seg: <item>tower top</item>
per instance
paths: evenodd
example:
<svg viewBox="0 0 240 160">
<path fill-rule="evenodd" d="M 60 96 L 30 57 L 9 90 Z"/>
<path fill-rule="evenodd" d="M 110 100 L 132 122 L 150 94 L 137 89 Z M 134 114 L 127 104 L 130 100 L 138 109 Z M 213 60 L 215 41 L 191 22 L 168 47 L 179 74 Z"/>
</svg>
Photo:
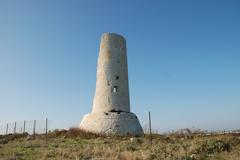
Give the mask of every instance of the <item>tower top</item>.
<svg viewBox="0 0 240 160">
<path fill-rule="evenodd" d="M 107 32 L 102 34 L 102 38 L 105 37 L 116 37 L 121 38 L 125 40 L 125 39 L 122 35 L 115 33 Z"/>
</svg>

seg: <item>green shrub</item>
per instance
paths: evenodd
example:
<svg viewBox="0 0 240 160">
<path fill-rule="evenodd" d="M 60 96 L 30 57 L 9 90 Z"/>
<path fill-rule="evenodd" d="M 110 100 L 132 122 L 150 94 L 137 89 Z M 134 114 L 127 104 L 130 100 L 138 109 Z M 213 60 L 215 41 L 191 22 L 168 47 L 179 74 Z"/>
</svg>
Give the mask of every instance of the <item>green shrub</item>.
<svg viewBox="0 0 240 160">
<path fill-rule="evenodd" d="M 28 136 L 28 133 L 22 133 L 20 134 L 15 134 L 1 135 L 0 138 L 0 144 L 5 144 L 9 142 L 10 141 L 12 141 L 16 139 L 23 138 Z"/>
<path fill-rule="evenodd" d="M 222 141 L 222 140 L 211 139 L 209 140 L 205 140 L 201 145 L 200 143 L 200 147 L 196 149 L 196 153 L 200 153 L 213 154 L 218 152 L 222 152 L 226 151 L 229 152 L 231 148 L 229 142 Z"/>
</svg>

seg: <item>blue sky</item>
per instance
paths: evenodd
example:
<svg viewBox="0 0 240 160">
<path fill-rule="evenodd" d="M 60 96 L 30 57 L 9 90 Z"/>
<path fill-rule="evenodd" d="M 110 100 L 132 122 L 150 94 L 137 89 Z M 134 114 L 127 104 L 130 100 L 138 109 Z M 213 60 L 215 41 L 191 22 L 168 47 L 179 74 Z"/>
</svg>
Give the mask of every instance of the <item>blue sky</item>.
<svg viewBox="0 0 240 160">
<path fill-rule="evenodd" d="M 211 130 L 234 129 L 240 129 L 240 15 L 240 2 L 236 0 L 203 0 L 199 1 L 187 0 L 124 1 L 106 0 L 101 1 L 55 0 L 50 1 L 44 0 L 39 1 L 33 0 L 0 0 L 0 124 L 16 121 L 50 118 L 52 128 L 65 128 L 78 125 L 85 114 L 91 111 L 93 96 L 95 91 L 96 69 L 100 38 L 104 32 L 114 32 L 122 35 L 127 39 L 131 110 L 138 115 L 141 123 L 145 128 L 148 118 L 148 111 L 152 112 L 153 127 L 162 132 L 181 128 L 192 127 Z"/>
</svg>

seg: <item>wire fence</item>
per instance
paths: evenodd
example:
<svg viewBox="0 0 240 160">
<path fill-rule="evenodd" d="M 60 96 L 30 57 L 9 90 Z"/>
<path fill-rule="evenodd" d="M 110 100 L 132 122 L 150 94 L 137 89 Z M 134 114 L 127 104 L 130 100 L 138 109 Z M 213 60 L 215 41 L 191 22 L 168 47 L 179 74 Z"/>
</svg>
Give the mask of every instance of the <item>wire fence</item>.
<svg viewBox="0 0 240 160">
<path fill-rule="evenodd" d="M 25 121 L 27 120 L 21 121 L 8 123 L 4 124 L 0 124 L 0 135 L 12 134 L 21 133 L 27 132 L 27 133 L 32 135 L 37 134 L 44 134 L 50 130 L 50 121 L 47 119 L 43 119 L 45 120 L 31 120 Z"/>
<path fill-rule="evenodd" d="M 23 133 L 25 132 L 31 135 L 40 134 L 45 134 L 50 131 L 52 131 L 57 128 L 55 128 L 51 127 L 51 121 L 47 119 L 44 119 L 40 120 L 27 120 L 12 122 L 10 123 L 0 124 L 0 135 L 12 134 L 19 133 Z M 198 129 L 199 130 L 184 128 L 186 129 L 175 130 L 167 132 L 163 132 L 162 134 L 171 134 L 175 133 L 175 134 L 194 133 L 203 133 L 207 135 L 224 134 L 239 134 L 240 132 L 240 130 L 233 130 L 213 131 L 206 131 Z M 157 130 L 152 128 L 151 129 L 149 124 L 145 124 L 144 126 L 143 124 L 143 130 L 145 134 L 159 134 L 162 133 Z"/>
</svg>

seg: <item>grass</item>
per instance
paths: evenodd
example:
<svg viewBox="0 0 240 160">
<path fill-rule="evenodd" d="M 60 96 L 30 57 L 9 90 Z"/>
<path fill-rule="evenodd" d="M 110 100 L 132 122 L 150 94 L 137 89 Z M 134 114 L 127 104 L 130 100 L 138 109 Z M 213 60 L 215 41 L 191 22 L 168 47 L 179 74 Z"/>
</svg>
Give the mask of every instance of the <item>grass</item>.
<svg viewBox="0 0 240 160">
<path fill-rule="evenodd" d="M 176 133 L 160 135 L 158 134 L 153 134 L 152 145 L 148 134 L 143 137 L 134 137 L 108 136 L 89 133 L 83 131 L 75 128 L 72 128 L 68 130 L 56 130 L 48 134 L 48 143 L 46 144 L 44 135 L 38 135 L 34 138 L 28 135 L 27 133 L 23 134 L 8 135 L 0 136 L 0 160 L 78 160 L 82 159 L 91 160 L 110 160 L 114 159 L 125 160 L 149 160 L 153 159 L 160 160 L 225 160 L 240 160 L 240 134 L 208 135 L 204 133 Z"/>
</svg>

